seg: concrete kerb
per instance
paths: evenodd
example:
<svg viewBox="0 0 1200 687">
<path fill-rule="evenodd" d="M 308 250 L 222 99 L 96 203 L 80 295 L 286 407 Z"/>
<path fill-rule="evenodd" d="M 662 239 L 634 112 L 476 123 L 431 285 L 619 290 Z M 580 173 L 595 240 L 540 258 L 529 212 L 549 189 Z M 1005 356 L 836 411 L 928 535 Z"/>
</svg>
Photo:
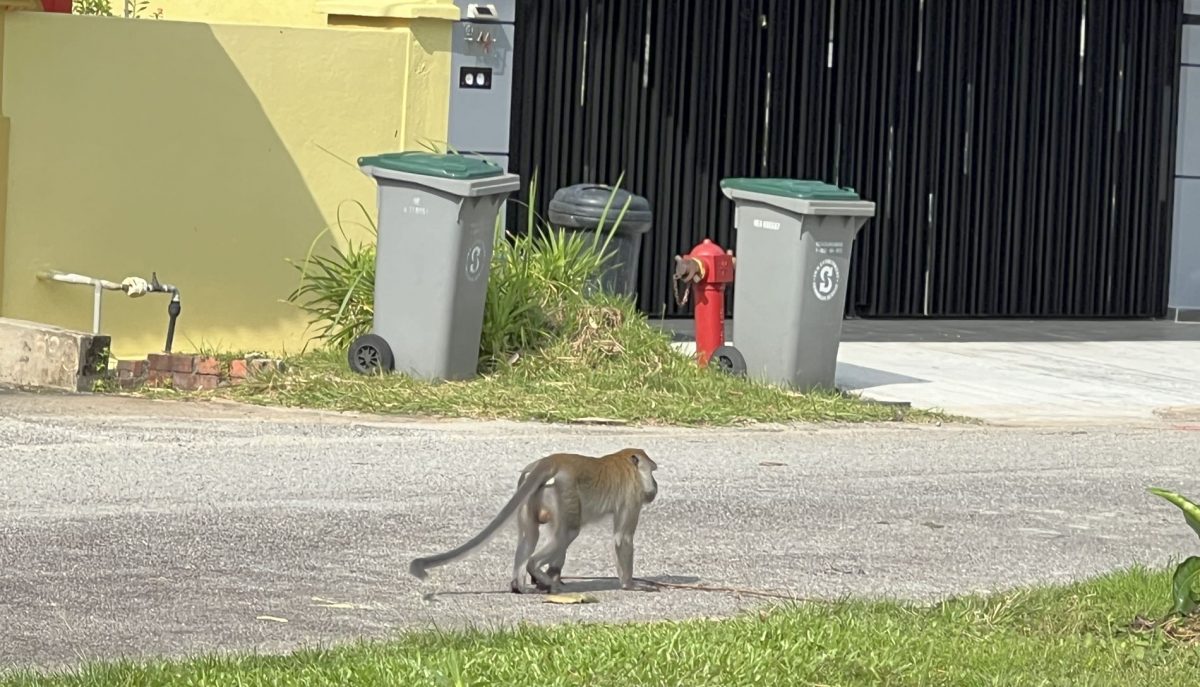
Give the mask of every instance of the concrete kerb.
<svg viewBox="0 0 1200 687">
<path fill-rule="evenodd" d="M 94 383 L 106 377 L 108 372 L 108 355 L 111 342 L 109 336 L 78 331 L 30 321 L 0 317 L 0 384 L 23 388 L 40 388 L 79 391 L 91 390 Z"/>
</svg>

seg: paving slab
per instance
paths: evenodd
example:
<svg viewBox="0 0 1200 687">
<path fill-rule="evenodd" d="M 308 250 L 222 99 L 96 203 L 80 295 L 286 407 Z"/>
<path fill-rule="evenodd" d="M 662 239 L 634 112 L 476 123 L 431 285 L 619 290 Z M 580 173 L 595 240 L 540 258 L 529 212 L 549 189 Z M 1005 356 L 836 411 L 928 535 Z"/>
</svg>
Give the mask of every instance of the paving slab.
<svg viewBox="0 0 1200 687">
<path fill-rule="evenodd" d="M 915 407 L 940 410 L 993 423 L 1147 423 L 1200 421 L 1200 325 L 1154 321 L 1086 322 L 1027 322 L 1015 321 L 953 322 L 876 322 L 846 321 L 835 382 L 838 387 L 880 401 L 911 403 Z M 676 347 L 690 354 L 694 349 L 689 322 L 663 325 L 676 333 Z M 735 326 L 729 325 L 730 342 L 736 346 Z"/>
<path fill-rule="evenodd" d="M 889 401 L 907 401 L 918 407 L 933 408 L 995 422 L 1042 422 L 1046 421 L 1108 423 L 1122 421 L 1157 421 L 1167 416 L 1187 416 L 1186 410 L 1200 409 L 1200 342 L 1174 341 L 1119 341 L 1067 342 L 966 342 L 844 343 L 839 352 L 837 382 L 840 388 L 857 391 L 870 398 Z"/>
<path fill-rule="evenodd" d="M 393 635 L 406 629 L 510 626 L 514 623 L 626 621 L 722 616 L 769 602 L 725 593 L 685 590 L 625 594 L 613 589 L 611 540 L 602 527 L 584 532 L 569 555 L 566 575 L 593 578 L 574 587 L 596 591 L 600 603 L 563 607 L 506 592 L 515 534 L 512 526 L 466 561 L 434 570 L 424 583 L 406 575 L 409 558 L 454 547 L 481 527 L 512 492 L 520 466 L 551 451 L 606 452 L 630 445 L 645 448 L 660 464 L 661 498 L 645 512 L 637 538 L 637 574 L 675 583 L 739 587 L 814 598 L 889 596 L 922 601 L 1041 582 L 1067 582 L 1133 564 L 1162 565 L 1195 547 L 1195 538 L 1175 509 L 1145 492 L 1153 484 L 1200 495 L 1200 433 L 1173 429 L 856 426 L 697 430 L 415 420 L 250 407 L 233 404 L 160 402 L 86 395 L 0 393 L 0 617 L 0 672 L 12 667 L 61 668 L 103 658 L 183 657 L 199 652 L 276 651 Z"/>
</svg>

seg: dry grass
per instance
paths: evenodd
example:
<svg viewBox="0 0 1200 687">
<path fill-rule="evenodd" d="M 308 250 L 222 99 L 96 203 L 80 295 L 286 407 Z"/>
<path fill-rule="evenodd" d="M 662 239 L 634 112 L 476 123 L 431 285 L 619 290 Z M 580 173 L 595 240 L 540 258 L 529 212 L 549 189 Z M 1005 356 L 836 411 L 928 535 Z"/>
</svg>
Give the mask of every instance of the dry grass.
<svg viewBox="0 0 1200 687">
<path fill-rule="evenodd" d="M 542 346 L 534 346 L 491 365 L 492 369 L 472 381 L 428 383 L 401 375 L 363 376 L 349 371 L 344 352 L 336 349 L 321 350 L 288 359 L 283 372 L 273 372 L 241 385 L 211 393 L 257 404 L 403 415 L 564 422 L 598 417 L 638 424 L 727 425 L 758 423 L 859 422 L 930 422 L 951 420 L 941 414 L 874 402 L 834 391 L 803 394 L 726 375 L 714 369 L 700 369 L 693 360 L 671 347 L 669 336 L 653 326 L 626 301 L 602 298 L 556 313 L 555 335 Z"/>
</svg>

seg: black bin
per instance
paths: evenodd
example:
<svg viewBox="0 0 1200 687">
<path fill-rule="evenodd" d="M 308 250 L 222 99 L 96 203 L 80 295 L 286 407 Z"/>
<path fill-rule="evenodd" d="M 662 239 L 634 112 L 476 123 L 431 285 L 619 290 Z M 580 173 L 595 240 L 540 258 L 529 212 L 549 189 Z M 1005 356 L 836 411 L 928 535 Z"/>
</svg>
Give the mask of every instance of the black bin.
<svg viewBox="0 0 1200 687">
<path fill-rule="evenodd" d="M 613 234 L 607 250 L 610 255 L 600 279 L 600 287 L 604 292 L 624 296 L 635 296 L 637 292 L 637 277 L 642 241 L 652 224 L 651 206 L 646 198 L 621 189 L 614 192 L 611 186 L 595 184 L 577 184 L 557 190 L 549 204 L 549 218 L 552 223 L 571 233 L 584 234 L 586 239 L 595 241 L 597 246 L 603 246 L 609 231 Z M 605 217 L 605 207 L 611 195 L 613 199 Z M 614 232 L 612 228 L 619 216 L 621 221 Z M 629 205 L 622 218 L 621 213 L 627 201 Z M 599 226 L 603 218 L 604 227 Z"/>
</svg>

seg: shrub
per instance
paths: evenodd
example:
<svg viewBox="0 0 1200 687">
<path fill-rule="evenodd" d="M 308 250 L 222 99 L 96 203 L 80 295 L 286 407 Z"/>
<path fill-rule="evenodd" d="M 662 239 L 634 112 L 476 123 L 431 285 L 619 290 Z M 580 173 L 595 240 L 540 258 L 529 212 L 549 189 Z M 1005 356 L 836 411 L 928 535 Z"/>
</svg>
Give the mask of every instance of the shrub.
<svg viewBox="0 0 1200 687">
<path fill-rule="evenodd" d="M 112 16 L 111 4 L 110 0 L 74 0 L 72 4 L 72 13 L 82 15 Z"/>
<path fill-rule="evenodd" d="M 515 361 L 523 354 L 544 347 L 570 328 L 578 326 L 578 312 L 589 300 L 603 268 L 612 255 L 607 247 L 625 212 L 624 207 L 610 226 L 604 220 L 595 240 L 554 227 L 535 213 L 533 203 L 537 190 L 537 173 L 533 174 L 528 204 L 510 198 L 528 209 L 528 220 L 525 233 L 502 232 L 497 216 L 494 249 L 486 298 L 480 349 L 480 371 L 487 372 Z M 373 314 L 375 251 L 373 242 L 356 243 L 347 236 L 339 207 L 336 226 L 347 248 L 332 247 L 330 256 L 313 256 L 313 248 L 329 228 L 319 233 L 302 264 L 291 263 L 301 274 L 300 284 L 286 299 L 309 314 L 309 328 L 316 331 L 309 341 L 318 340 L 331 347 L 346 349 L 355 338 L 371 330 Z M 366 217 L 369 234 L 377 237 L 377 229 L 363 205 L 356 203 Z M 602 217 L 607 219 L 613 195 Z"/>
<path fill-rule="evenodd" d="M 73 0 L 71 13 L 79 15 L 114 16 L 111 5 L 111 0 Z M 123 16 L 137 18 L 141 18 L 150 5 L 149 0 L 139 0 L 131 6 L 126 4 L 123 10 Z M 157 18 L 161 17 L 161 10 L 157 10 L 153 15 Z"/>
</svg>

